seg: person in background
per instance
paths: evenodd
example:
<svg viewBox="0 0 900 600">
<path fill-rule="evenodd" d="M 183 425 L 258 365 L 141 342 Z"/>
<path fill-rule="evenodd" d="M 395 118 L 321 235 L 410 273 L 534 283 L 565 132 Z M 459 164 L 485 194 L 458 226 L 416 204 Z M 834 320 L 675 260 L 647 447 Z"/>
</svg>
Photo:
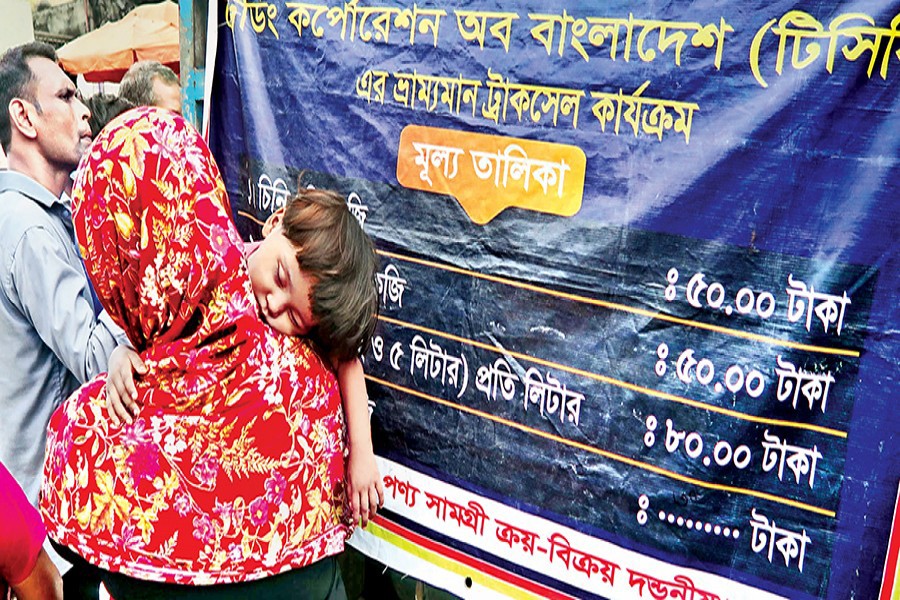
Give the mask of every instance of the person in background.
<svg viewBox="0 0 900 600">
<path fill-rule="evenodd" d="M 89 120 L 92 136 L 96 137 L 106 124 L 120 114 L 135 106 L 132 102 L 123 97 L 112 94 L 100 93 L 87 98 L 84 102 L 89 109 L 91 114 Z"/>
<path fill-rule="evenodd" d="M 104 312 L 97 316 L 76 242 L 67 198 L 61 198 L 80 159 L 90 145 L 89 110 L 76 96 L 76 88 L 58 65 L 54 49 L 45 43 L 34 42 L 9 49 L 0 59 L 0 142 L 9 159 L 9 170 L 0 172 L 0 366 L 0 457 L 33 504 L 37 503 L 47 426 L 51 413 L 79 384 L 107 369 L 109 355 L 125 337 Z"/>
<path fill-rule="evenodd" d="M 156 106 L 181 114 L 181 91 L 178 76 L 168 67 L 156 61 L 138 61 L 131 66 L 122 79 L 119 90 L 119 96 L 130 102 L 135 106 Z"/>
<path fill-rule="evenodd" d="M 63 598 L 62 580 L 57 569 L 42 546 L 47 535 L 45 527 L 37 510 L 30 503 L 19 485 L 6 468 L 0 462 L 0 512 L 3 516 L 4 525 L 0 533 L 0 598 L 6 599 L 10 589 L 18 600 L 55 600 Z"/>
<path fill-rule="evenodd" d="M 108 358 L 118 344 L 128 340 L 105 312 L 97 313 L 75 238 L 68 197 L 63 193 L 71 183 L 70 175 L 92 142 L 88 108 L 77 98 L 75 86 L 57 63 L 56 53 L 49 44 L 33 42 L 9 49 L 0 59 L 0 144 L 8 157 L 8 170 L 0 171 L 0 366 L 0 459 L 33 504 L 37 504 L 50 414 L 83 382 L 107 369 Z M 82 585 L 91 586 L 85 574 L 73 569 L 63 576 L 67 592 Z"/>
</svg>

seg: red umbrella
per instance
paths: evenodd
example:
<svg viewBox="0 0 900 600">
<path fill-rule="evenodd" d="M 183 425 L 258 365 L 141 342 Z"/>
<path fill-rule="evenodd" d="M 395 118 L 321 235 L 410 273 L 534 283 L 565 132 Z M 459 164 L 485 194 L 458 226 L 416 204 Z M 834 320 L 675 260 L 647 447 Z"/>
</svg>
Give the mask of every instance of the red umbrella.
<svg viewBox="0 0 900 600">
<path fill-rule="evenodd" d="M 118 21 L 108 23 L 69 42 L 57 51 L 62 67 L 70 73 L 84 75 L 85 80 L 93 82 L 110 81 L 119 81 L 133 63 L 142 60 L 156 60 L 179 72 L 179 13 L 177 4 L 168 0 L 158 3 L 138 6 Z"/>
</svg>

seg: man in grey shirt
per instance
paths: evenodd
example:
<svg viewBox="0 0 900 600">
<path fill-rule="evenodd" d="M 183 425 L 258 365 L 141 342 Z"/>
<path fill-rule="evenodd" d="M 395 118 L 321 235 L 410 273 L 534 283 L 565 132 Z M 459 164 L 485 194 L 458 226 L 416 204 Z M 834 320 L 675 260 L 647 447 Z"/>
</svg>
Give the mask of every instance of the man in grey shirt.
<svg viewBox="0 0 900 600">
<path fill-rule="evenodd" d="M 68 198 L 64 193 L 70 183 L 70 175 L 90 145 L 89 111 L 77 97 L 75 87 L 58 65 L 53 47 L 36 41 L 10 49 L 0 59 L 0 142 L 8 158 L 8 170 L 0 172 L 0 459 L 18 481 L 31 501 L 37 503 L 48 420 L 58 405 L 83 382 L 107 368 L 108 356 L 124 336 L 103 311 L 98 318 L 76 243 Z"/>
</svg>

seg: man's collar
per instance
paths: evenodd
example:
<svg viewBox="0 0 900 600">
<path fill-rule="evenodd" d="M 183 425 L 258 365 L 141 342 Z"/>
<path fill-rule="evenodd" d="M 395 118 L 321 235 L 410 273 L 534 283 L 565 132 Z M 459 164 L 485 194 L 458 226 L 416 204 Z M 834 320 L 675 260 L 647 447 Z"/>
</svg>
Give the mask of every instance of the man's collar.
<svg viewBox="0 0 900 600">
<path fill-rule="evenodd" d="M 49 208 L 55 203 L 59 203 L 63 201 L 54 195 L 45 187 L 30 177 L 18 172 L 6 169 L 8 170 L 0 170 L 0 193 L 9 190 L 18 192 L 23 194 L 40 204 Z"/>
</svg>

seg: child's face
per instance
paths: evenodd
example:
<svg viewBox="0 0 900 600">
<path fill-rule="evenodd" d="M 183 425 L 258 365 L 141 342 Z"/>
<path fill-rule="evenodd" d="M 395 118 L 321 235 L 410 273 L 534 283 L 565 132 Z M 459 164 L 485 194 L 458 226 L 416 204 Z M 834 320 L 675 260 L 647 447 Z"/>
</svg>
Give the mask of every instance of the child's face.
<svg viewBox="0 0 900 600">
<path fill-rule="evenodd" d="M 301 270 L 296 257 L 298 252 L 288 238 L 283 235 L 281 227 L 278 226 L 268 233 L 259 247 L 248 259 L 249 274 L 253 290 L 262 318 L 274 329 L 283 334 L 291 336 L 305 336 L 316 324 L 311 305 L 311 293 L 316 280 Z"/>
</svg>

